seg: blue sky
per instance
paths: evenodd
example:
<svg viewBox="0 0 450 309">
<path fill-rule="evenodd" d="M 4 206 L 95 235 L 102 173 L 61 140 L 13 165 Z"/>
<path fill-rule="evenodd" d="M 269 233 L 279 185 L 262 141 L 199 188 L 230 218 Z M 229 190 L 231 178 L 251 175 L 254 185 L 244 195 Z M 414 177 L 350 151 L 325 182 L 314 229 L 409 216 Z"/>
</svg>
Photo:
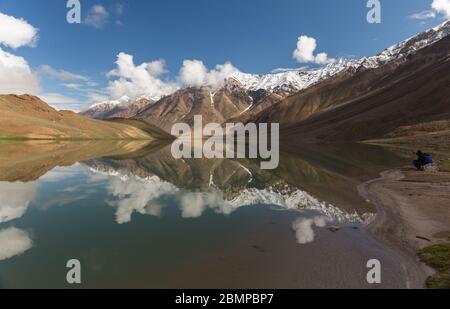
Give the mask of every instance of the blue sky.
<svg viewBox="0 0 450 309">
<path fill-rule="evenodd" d="M 107 88 L 109 80 L 119 77 L 106 77 L 107 73 L 116 67 L 117 55 L 122 52 L 133 56 L 135 65 L 164 58 L 166 73 L 157 75 L 161 81 L 175 81 L 185 59 L 201 60 L 208 69 L 213 69 L 216 65 L 231 62 L 233 66 L 244 72 L 255 73 L 267 73 L 277 68 L 293 68 L 307 65 L 311 67 L 318 66 L 313 63 L 301 63 L 292 57 L 299 36 L 304 35 L 315 38 L 317 45 L 315 53 L 326 52 L 330 58 L 351 57 L 356 58 L 377 53 L 387 47 L 419 32 L 443 22 L 444 15 L 439 13 L 428 19 L 418 16 L 411 18 L 413 14 L 430 11 L 433 0 L 382 0 L 382 24 L 369 24 L 366 19 L 366 0 L 331 1 L 327 0 L 308 1 L 304 0 L 171 0 L 159 1 L 129 0 L 81 0 L 83 24 L 68 24 L 66 20 L 66 0 L 0 0 L 0 12 L 16 18 L 22 18 L 38 30 L 38 39 L 34 47 L 24 46 L 14 49 L 7 46 L 1 47 L 4 51 L 24 58 L 39 78 L 40 94 L 53 94 L 52 104 L 77 109 L 82 105 L 112 95 Z M 95 5 L 100 5 L 105 10 L 92 19 L 87 18 Z M 62 70 L 76 75 L 51 74 Z M 50 66 L 55 72 L 42 69 L 42 65 Z M 83 89 L 74 89 L 76 84 L 82 85 Z M 89 90 L 96 90 L 97 97 Z M 56 94 L 62 97 L 59 103 Z"/>
</svg>

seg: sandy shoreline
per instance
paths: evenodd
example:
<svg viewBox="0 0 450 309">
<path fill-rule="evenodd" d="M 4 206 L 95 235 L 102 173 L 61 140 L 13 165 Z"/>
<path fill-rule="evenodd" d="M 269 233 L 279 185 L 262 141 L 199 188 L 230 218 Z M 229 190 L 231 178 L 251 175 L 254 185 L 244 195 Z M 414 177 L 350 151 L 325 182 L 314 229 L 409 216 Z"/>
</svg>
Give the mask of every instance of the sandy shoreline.
<svg viewBox="0 0 450 309">
<path fill-rule="evenodd" d="M 400 170 L 391 170 L 381 173 L 381 177 L 364 183 L 358 186 L 358 191 L 361 196 L 376 206 L 377 210 L 377 216 L 368 226 L 368 231 L 378 240 L 382 242 L 399 255 L 402 261 L 402 266 L 406 275 L 406 285 L 410 288 L 424 288 L 426 278 L 433 273 L 433 270 L 418 261 L 417 252 L 421 248 L 446 239 L 450 228 L 450 173 L 426 172 L 419 172 L 412 169 L 404 169 Z"/>
</svg>

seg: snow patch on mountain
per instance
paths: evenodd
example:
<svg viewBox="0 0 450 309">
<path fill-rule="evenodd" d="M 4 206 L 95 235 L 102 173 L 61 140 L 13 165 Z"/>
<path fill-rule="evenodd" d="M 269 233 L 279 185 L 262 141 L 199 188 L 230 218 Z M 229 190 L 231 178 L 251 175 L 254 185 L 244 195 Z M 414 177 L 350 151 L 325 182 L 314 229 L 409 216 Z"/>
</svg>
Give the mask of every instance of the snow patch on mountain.
<svg viewBox="0 0 450 309">
<path fill-rule="evenodd" d="M 340 59 L 319 68 L 311 69 L 288 69 L 273 73 L 260 75 L 235 71 L 225 78 L 226 82 L 224 87 L 234 86 L 238 85 L 248 91 L 256 91 L 262 89 L 274 93 L 283 97 L 307 88 L 348 69 L 355 71 L 360 70 L 373 69 L 384 65 L 394 60 L 405 58 L 409 55 L 438 41 L 450 34 L 450 22 L 448 20 L 435 27 L 403 41 L 384 50 L 376 56 L 365 57 L 358 59 Z M 154 101 L 161 99 L 161 97 L 144 96 L 137 98 L 130 98 L 125 96 L 117 100 L 99 103 L 94 105 L 90 108 L 91 113 L 100 115 L 110 110 L 119 105 L 126 106 L 141 99 L 146 99 Z"/>
<path fill-rule="evenodd" d="M 92 118 L 102 118 L 109 112 L 119 107 L 125 109 L 130 106 L 143 100 L 150 102 L 155 102 L 148 96 L 141 96 L 135 99 L 131 98 L 127 96 L 124 96 L 116 100 L 107 101 L 94 104 L 88 109 L 80 113 L 83 115 L 86 115 Z"/>
<path fill-rule="evenodd" d="M 370 58 L 374 58 L 380 63 L 386 63 L 400 57 L 405 57 L 423 48 L 435 43 L 450 34 L 450 21 L 445 21 L 445 22 L 433 28 L 405 40 L 386 49 L 378 55 Z"/>
<path fill-rule="evenodd" d="M 320 68 L 308 70 L 302 69 L 286 71 L 261 75 L 238 72 L 234 73 L 229 77 L 239 82 L 245 89 L 255 91 L 261 89 L 277 93 L 287 94 L 307 88 L 320 81 L 333 76 L 336 74 L 353 65 L 354 61 L 352 60 L 341 59 Z"/>
<path fill-rule="evenodd" d="M 174 199 L 180 207 L 183 218 L 190 218 L 200 217 L 207 208 L 212 209 L 218 214 L 229 215 L 241 207 L 263 205 L 272 205 L 291 210 L 314 210 L 327 217 L 332 221 L 343 223 L 350 222 L 358 222 L 362 223 L 366 221 L 356 213 L 347 213 L 329 203 L 323 202 L 304 191 L 294 188 L 279 190 L 269 187 L 264 189 L 246 188 L 240 191 L 238 195 L 231 199 L 226 199 L 222 191 L 218 189 L 205 192 L 191 192 L 181 189 L 170 183 L 163 180 L 156 176 L 140 177 L 130 174 L 123 174 L 113 169 L 104 169 L 89 167 L 91 172 L 105 176 L 109 182 L 109 191 L 115 197 L 121 197 L 120 200 L 109 201 L 110 205 L 117 207 L 117 223 L 123 223 L 130 222 L 132 213 L 136 212 L 144 214 L 160 215 L 162 210 L 161 197 Z M 158 211 L 152 209 L 152 205 L 157 205 Z M 210 185 L 214 184 L 211 176 Z M 370 217 L 367 213 L 364 217 Z"/>
<path fill-rule="evenodd" d="M 420 50 L 437 42 L 450 34 L 450 21 L 446 21 L 441 24 L 433 28 L 405 40 L 397 44 L 391 46 L 384 50 L 376 56 L 364 57 L 354 62 L 352 66 L 354 69 L 363 68 L 367 69 L 376 68 L 386 64 L 392 61 L 404 58 Z"/>
<path fill-rule="evenodd" d="M 230 77 L 236 80 L 245 88 L 249 90 L 253 90 L 264 89 L 273 92 L 281 92 L 285 89 L 288 91 L 299 91 L 309 87 L 323 80 L 331 77 L 347 69 L 351 68 L 355 70 L 360 69 L 371 69 L 379 67 L 391 61 L 406 57 L 411 54 L 440 40 L 450 34 L 450 21 L 446 21 L 440 25 L 401 42 L 390 47 L 375 56 L 361 58 L 357 60 L 341 59 L 320 68 L 307 70 L 303 69 L 282 70 L 282 72 L 261 75 L 238 72 L 234 73 Z"/>
</svg>

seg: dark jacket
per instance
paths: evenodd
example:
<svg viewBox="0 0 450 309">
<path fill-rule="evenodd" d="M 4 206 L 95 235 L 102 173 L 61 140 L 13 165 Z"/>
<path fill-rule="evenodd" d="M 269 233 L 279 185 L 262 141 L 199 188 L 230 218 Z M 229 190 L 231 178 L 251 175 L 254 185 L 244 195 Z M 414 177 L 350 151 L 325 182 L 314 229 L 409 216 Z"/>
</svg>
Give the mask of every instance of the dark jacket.
<svg viewBox="0 0 450 309">
<path fill-rule="evenodd" d="M 432 164 L 433 162 L 432 156 L 430 154 L 424 153 L 420 155 L 419 154 L 418 161 L 423 165 Z"/>
</svg>

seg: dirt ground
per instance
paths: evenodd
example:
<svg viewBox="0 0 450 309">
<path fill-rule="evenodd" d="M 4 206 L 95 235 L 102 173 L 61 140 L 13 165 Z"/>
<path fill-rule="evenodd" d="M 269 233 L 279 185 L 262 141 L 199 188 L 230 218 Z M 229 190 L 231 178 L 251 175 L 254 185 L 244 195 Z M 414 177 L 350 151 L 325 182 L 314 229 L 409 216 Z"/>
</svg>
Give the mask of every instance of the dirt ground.
<svg viewBox="0 0 450 309">
<path fill-rule="evenodd" d="M 382 173 L 380 178 L 361 184 L 358 188 L 361 195 L 376 206 L 378 211 L 376 218 L 368 227 L 369 231 L 378 239 L 384 242 L 403 257 L 405 269 L 408 269 L 408 286 L 412 288 L 419 288 L 424 287 L 424 283 L 427 276 L 434 272 L 418 261 L 417 251 L 426 246 L 447 240 L 450 233 L 450 173 L 438 172 L 422 172 L 416 171 L 411 168 L 405 168 L 400 170 L 391 170 Z"/>
</svg>

